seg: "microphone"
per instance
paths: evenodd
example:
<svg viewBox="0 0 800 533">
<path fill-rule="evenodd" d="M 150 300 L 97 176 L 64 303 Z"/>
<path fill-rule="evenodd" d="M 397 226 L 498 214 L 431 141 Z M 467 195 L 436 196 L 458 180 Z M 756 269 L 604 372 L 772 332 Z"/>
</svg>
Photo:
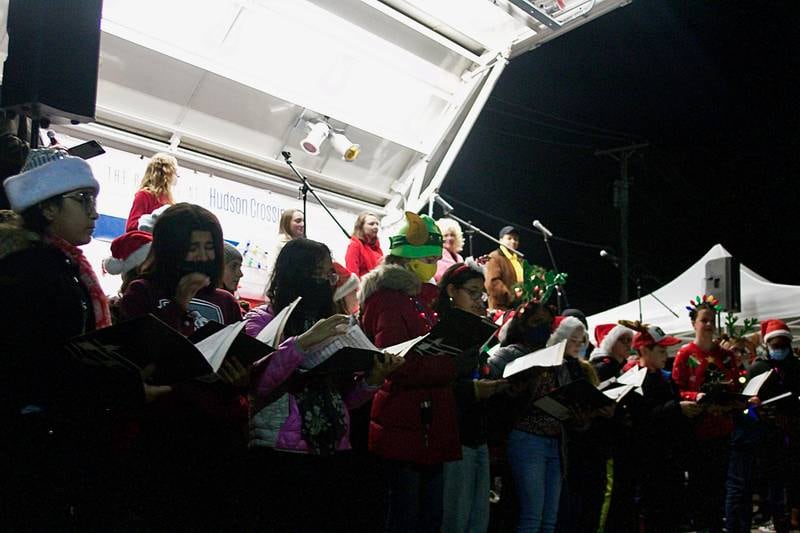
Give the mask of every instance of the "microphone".
<svg viewBox="0 0 800 533">
<path fill-rule="evenodd" d="M 59 143 L 53 130 L 47 130 L 46 134 L 49 139 L 49 145 L 50 147 L 58 145 Z"/>
<path fill-rule="evenodd" d="M 547 237 L 552 237 L 553 235 L 545 226 L 541 224 L 541 222 L 537 219 L 538 220 L 534 220 L 532 224 L 534 228 L 538 230 Z"/>
<path fill-rule="evenodd" d="M 444 209 L 445 214 L 449 214 L 450 212 L 454 211 L 454 207 L 442 198 L 437 191 L 433 196 L 434 200 Z"/>
<path fill-rule="evenodd" d="M 599 253 L 600 257 L 601 257 L 612 263 L 614 266 L 618 268 L 620 262 L 619 258 L 603 249 Z"/>
<path fill-rule="evenodd" d="M 288 151 L 282 151 L 281 154 L 284 158 L 284 159 L 288 161 L 291 157 L 291 153 Z"/>
</svg>

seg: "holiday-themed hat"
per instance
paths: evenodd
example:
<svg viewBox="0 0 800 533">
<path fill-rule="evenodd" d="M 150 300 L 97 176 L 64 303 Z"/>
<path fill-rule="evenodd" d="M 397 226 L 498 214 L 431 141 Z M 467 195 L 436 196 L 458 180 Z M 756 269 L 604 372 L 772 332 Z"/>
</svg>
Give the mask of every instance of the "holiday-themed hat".
<svg viewBox="0 0 800 533">
<path fill-rule="evenodd" d="M 138 225 L 138 229 L 149 233 L 153 233 L 153 228 L 159 216 L 165 212 L 171 205 L 168 204 L 160 207 L 149 214 L 142 215 L 139 220 Z"/>
<path fill-rule="evenodd" d="M 585 331 L 585 328 L 579 319 L 575 317 L 570 317 L 558 316 L 554 319 L 554 323 L 558 322 L 557 326 L 551 335 L 547 343 L 548 347 L 571 337 L 574 332 L 579 329 Z"/>
<path fill-rule="evenodd" d="M 644 347 L 658 345 L 664 347 L 674 346 L 680 344 L 681 340 L 675 337 L 666 335 L 664 331 L 658 326 L 646 324 L 641 324 L 641 328 L 633 328 L 638 330 L 633 340 L 632 346 L 635 350 Z"/>
<path fill-rule="evenodd" d="M 348 270 L 343 266 L 335 261 L 333 265 L 338 277 L 335 288 L 333 299 L 337 301 L 343 298 L 348 294 L 359 289 L 360 284 L 358 276 Z"/>
<path fill-rule="evenodd" d="M 105 271 L 113 275 L 123 274 L 137 267 L 143 263 L 149 252 L 153 238 L 151 234 L 143 231 L 132 231 L 121 235 L 112 241 L 111 246 L 111 250 L 112 256 L 103 260 L 102 264 Z"/>
<path fill-rule="evenodd" d="M 38 203 L 62 194 L 79 189 L 93 189 L 96 195 L 99 191 L 99 184 L 94 177 L 90 166 L 83 159 L 71 156 L 63 149 L 47 148 L 31 150 L 20 173 L 7 179 L 3 184 L 10 204 L 13 210 L 19 213 Z"/>
<path fill-rule="evenodd" d="M 778 337 L 785 337 L 791 340 L 793 337 L 791 332 L 784 321 L 777 319 L 769 319 L 761 322 L 761 335 L 764 343 L 773 338 Z"/>
<path fill-rule="evenodd" d="M 595 338 L 598 349 L 592 353 L 592 358 L 604 356 L 609 354 L 614 344 L 624 334 L 634 335 L 634 330 L 620 324 L 603 324 L 595 326 Z"/>
<path fill-rule="evenodd" d="M 441 256 L 442 250 L 442 235 L 434 220 L 426 215 L 418 215 L 412 212 L 405 212 L 406 222 L 401 228 L 398 234 L 390 237 L 390 255 L 412 259 L 417 258 Z"/>
</svg>

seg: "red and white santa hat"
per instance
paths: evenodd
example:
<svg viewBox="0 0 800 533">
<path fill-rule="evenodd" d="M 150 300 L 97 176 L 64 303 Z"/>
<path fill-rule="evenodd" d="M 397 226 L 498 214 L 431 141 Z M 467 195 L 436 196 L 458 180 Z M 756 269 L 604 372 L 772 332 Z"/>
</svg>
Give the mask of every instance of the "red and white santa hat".
<svg viewBox="0 0 800 533">
<path fill-rule="evenodd" d="M 604 356 L 609 354 L 613 346 L 622 335 L 629 334 L 632 338 L 635 333 L 634 330 L 620 324 L 601 324 L 596 326 L 594 332 L 596 343 L 598 349 L 592 352 L 592 359 Z"/>
<path fill-rule="evenodd" d="M 333 265 L 338 277 L 335 287 L 334 296 L 334 301 L 337 301 L 343 298 L 348 294 L 359 289 L 360 284 L 358 276 L 348 270 L 343 266 L 335 261 Z"/>
<path fill-rule="evenodd" d="M 111 250 L 112 256 L 103 260 L 102 264 L 105 271 L 113 275 L 123 274 L 142 264 L 146 258 L 149 252 L 153 238 L 151 233 L 135 230 L 121 235 L 112 241 L 111 246 Z"/>
<path fill-rule="evenodd" d="M 578 318 L 569 316 L 557 316 L 554 320 L 554 324 L 557 324 L 547 343 L 547 346 L 552 346 L 566 339 L 569 339 L 578 329 L 585 334 L 585 328 L 582 322 Z"/>
<path fill-rule="evenodd" d="M 779 337 L 785 337 L 791 340 L 793 337 L 790 330 L 784 321 L 777 319 L 768 319 L 761 322 L 761 335 L 764 343 L 765 343 L 772 338 Z"/>
</svg>

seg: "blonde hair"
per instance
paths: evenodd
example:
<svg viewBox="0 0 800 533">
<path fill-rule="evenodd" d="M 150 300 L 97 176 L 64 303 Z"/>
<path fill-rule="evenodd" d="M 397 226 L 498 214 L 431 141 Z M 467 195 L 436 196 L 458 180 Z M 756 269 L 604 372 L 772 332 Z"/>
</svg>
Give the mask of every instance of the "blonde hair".
<svg viewBox="0 0 800 533">
<path fill-rule="evenodd" d="M 442 236 L 445 236 L 448 232 L 452 232 L 454 235 L 454 252 L 458 253 L 463 250 L 464 242 L 463 234 L 460 225 L 455 220 L 448 218 L 442 218 L 435 221 L 441 232 Z"/>
<path fill-rule="evenodd" d="M 363 226 L 368 216 L 373 216 L 377 219 L 380 220 L 377 214 L 370 212 L 363 212 L 358 215 L 354 225 L 353 235 L 362 240 L 366 238 L 363 230 Z"/>
<path fill-rule="evenodd" d="M 279 233 L 284 235 L 290 239 L 296 238 L 292 236 L 291 229 L 291 223 L 294 217 L 294 214 L 299 212 L 304 215 L 302 211 L 298 209 L 288 209 L 284 210 L 281 216 L 279 224 Z"/>
<path fill-rule="evenodd" d="M 158 198 L 164 198 L 170 204 L 174 204 L 174 200 L 172 196 L 171 189 L 172 185 L 177 174 L 177 161 L 175 157 L 169 154 L 163 153 L 157 153 L 151 159 L 146 169 L 139 187 L 152 193 Z"/>
</svg>

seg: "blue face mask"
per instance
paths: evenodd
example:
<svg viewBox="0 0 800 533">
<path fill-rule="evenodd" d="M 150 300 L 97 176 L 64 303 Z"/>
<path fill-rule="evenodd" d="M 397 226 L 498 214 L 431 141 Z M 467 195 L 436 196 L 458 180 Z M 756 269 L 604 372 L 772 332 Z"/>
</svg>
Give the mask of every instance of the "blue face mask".
<svg viewBox="0 0 800 533">
<path fill-rule="evenodd" d="M 579 357 L 581 358 L 585 358 L 588 350 L 588 344 L 583 344 L 579 352 Z"/>
<path fill-rule="evenodd" d="M 791 353 L 791 349 L 788 347 L 778 349 L 769 349 L 769 355 L 770 359 L 778 361 L 782 361 L 786 359 L 789 355 Z"/>
<path fill-rule="evenodd" d="M 550 336 L 550 329 L 549 325 L 540 325 L 528 330 L 525 335 L 525 342 L 528 346 L 537 347 L 544 347 Z"/>
</svg>

